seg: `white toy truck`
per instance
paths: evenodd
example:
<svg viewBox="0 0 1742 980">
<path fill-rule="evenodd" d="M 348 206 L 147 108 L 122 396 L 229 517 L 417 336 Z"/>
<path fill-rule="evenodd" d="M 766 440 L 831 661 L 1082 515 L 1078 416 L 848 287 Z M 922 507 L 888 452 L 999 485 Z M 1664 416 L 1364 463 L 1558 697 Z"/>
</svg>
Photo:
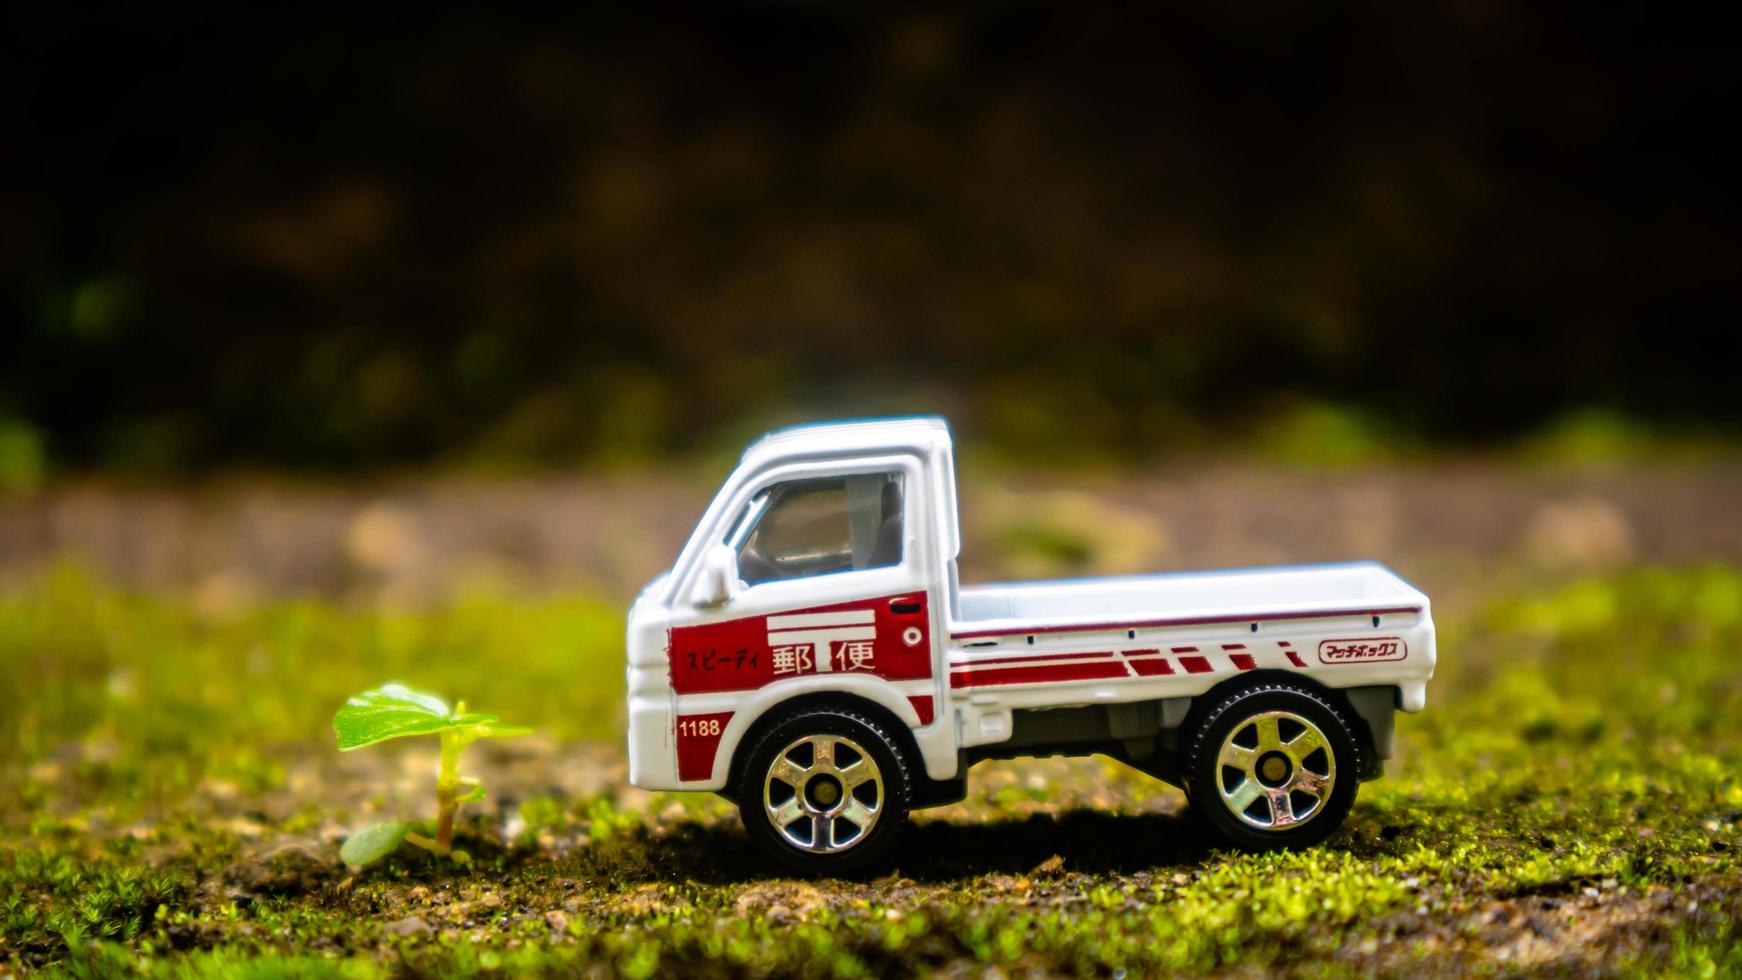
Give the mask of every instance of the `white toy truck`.
<svg viewBox="0 0 1742 980">
<path fill-rule="evenodd" d="M 706 512 L 673 567 L 646 587 L 629 612 L 627 640 L 630 780 L 646 789 L 714 791 L 734 801 L 751 836 L 799 871 L 830 873 L 860 865 L 890 843 L 910 810 L 963 799 L 968 768 L 982 759 L 1103 753 L 1184 789 L 1195 812 L 1236 846 L 1262 848 L 1316 844 L 1350 812 L 1358 782 L 1377 777 L 1393 748 L 1393 710 L 1420 711 L 1436 660 L 1428 597 L 1380 565 L 1367 563 L 964 587 L 956 575 L 960 540 L 950 433 L 941 418 L 913 418 L 809 425 L 772 433 L 751 446 Z"/>
</svg>

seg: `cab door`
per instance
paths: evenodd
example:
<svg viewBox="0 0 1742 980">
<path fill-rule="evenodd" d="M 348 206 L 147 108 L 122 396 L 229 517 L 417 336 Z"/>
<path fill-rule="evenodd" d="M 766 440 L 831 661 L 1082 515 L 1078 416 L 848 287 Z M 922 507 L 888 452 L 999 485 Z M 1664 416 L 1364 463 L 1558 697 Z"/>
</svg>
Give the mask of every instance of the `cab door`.
<svg viewBox="0 0 1742 980">
<path fill-rule="evenodd" d="M 722 541 L 737 557 L 737 592 L 719 605 L 689 604 L 674 611 L 669 652 L 673 689 L 679 698 L 679 757 L 682 771 L 684 702 L 706 708 L 706 695 L 756 690 L 779 683 L 799 688 L 827 688 L 829 678 L 863 674 L 889 682 L 911 703 L 925 725 L 932 719 L 934 660 L 921 516 L 920 467 L 911 457 L 892 457 L 819 472 L 815 466 L 776 472 L 753 490 L 728 525 Z"/>
</svg>

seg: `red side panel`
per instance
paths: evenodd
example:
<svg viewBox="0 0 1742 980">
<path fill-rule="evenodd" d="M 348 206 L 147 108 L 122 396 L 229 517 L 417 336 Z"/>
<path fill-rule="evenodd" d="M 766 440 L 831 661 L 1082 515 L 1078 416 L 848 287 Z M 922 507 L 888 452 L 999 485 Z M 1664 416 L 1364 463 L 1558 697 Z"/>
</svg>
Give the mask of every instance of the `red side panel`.
<svg viewBox="0 0 1742 980">
<path fill-rule="evenodd" d="M 773 669 L 763 618 L 757 617 L 671 630 L 668 652 L 673 689 L 680 695 L 754 689 L 773 681 Z"/>
<path fill-rule="evenodd" d="M 929 695 L 923 696 L 910 696 L 908 699 L 917 713 L 922 726 L 931 724 L 934 719 L 933 697 Z"/>
<path fill-rule="evenodd" d="M 668 653 L 673 690 L 679 695 L 750 690 L 787 677 L 834 672 L 864 672 L 890 680 L 926 679 L 933 675 L 926 592 L 921 592 L 859 600 L 671 629 Z"/>
<path fill-rule="evenodd" d="M 708 713 L 678 715 L 676 722 L 676 741 L 679 780 L 702 780 L 711 775 L 721 736 L 734 712 Z"/>
</svg>

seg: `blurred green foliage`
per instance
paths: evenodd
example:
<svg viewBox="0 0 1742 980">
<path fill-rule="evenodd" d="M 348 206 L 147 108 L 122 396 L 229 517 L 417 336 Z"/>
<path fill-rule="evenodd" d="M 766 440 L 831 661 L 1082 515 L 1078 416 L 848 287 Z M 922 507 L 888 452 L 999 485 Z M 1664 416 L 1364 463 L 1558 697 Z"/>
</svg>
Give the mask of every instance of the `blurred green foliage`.
<svg viewBox="0 0 1742 980">
<path fill-rule="evenodd" d="M 0 595 L 0 699 L 9 706 L 0 736 L 0 762 L 50 759 L 62 748 L 73 747 L 69 778 L 152 800 L 174 799 L 210 774 L 263 786 L 281 777 L 263 747 L 303 741 L 328 730 L 333 713 L 355 692 L 394 677 L 421 687 L 468 692 L 479 704 L 500 705 L 556 738 L 613 738 L 622 720 L 622 611 L 605 601 L 581 597 L 526 599 L 493 592 L 470 592 L 434 610 L 423 611 L 366 606 L 346 607 L 314 600 L 279 600 L 219 614 L 201 611 L 185 601 L 135 594 L 104 585 L 74 566 L 62 566 L 25 591 Z"/>
<path fill-rule="evenodd" d="M 983 445 L 1020 460 L 1140 459 L 1252 439 L 1288 458 L 1364 460 L 1402 440 L 1432 444 L 1502 441 L 1585 409 L 1667 430 L 1734 432 L 1742 417 L 1737 385 L 1711 383 L 1712 332 L 1734 321 L 1734 162 L 1717 149 L 1726 36 L 1699 17 L 1611 18 L 1548 7 L 1122 8 L 997 2 L 923 10 L 854 3 L 730 6 L 562 6 L 528 18 L 493 9 L 306 12 L 264 33 L 232 6 L 30 6 L 12 34 L 32 41 L 1 61 L 20 102 L 15 165 L 0 183 L 0 415 L 34 426 L 36 450 L 0 450 L 0 480 L 29 483 L 39 463 L 167 474 L 229 465 L 350 469 L 439 460 L 505 467 L 618 461 L 728 447 L 772 424 L 812 417 L 927 411 L 948 413 Z M 1615 444 L 1587 428 L 1568 445 Z"/>
<path fill-rule="evenodd" d="M 40 433 L 31 425 L 0 415 L 0 493 L 36 490 L 46 477 L 47 460 Z"/>
<path fill-rule="evenodd" d="M 1251 449 L 1262 457 L 1298 465 L 1327 466 L 1351 465 L 1396 457 L 1406 451 L 1408 439 L 1401 434 L 1387 431 L 1384 426 L 1362 411 L 1321 403 L 1309 403 L 1269 420 L 1259 430 Z"/>
</svg>

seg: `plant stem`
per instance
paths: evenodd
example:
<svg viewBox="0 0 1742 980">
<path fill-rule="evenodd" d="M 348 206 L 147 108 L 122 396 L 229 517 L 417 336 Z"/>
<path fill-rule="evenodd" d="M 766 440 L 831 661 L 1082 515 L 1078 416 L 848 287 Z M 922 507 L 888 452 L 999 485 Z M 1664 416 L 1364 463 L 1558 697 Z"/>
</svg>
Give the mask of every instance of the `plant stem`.
<svg viewBox="0 0 1742 980">
<path fill-rule="evenodd" d="M 436 843 L 442 854 L 446 854 L 451 848 L 460 785 L 458 770 L 459 757 L 465 745 L 454 731 L 445 731 L 440 734 L 441 747 L 436 790 L 438 813 L 436 833 Z M 465 705 L 462 700 L 455 708 L 455 714 L 465 713 Z"/>
</svg>

